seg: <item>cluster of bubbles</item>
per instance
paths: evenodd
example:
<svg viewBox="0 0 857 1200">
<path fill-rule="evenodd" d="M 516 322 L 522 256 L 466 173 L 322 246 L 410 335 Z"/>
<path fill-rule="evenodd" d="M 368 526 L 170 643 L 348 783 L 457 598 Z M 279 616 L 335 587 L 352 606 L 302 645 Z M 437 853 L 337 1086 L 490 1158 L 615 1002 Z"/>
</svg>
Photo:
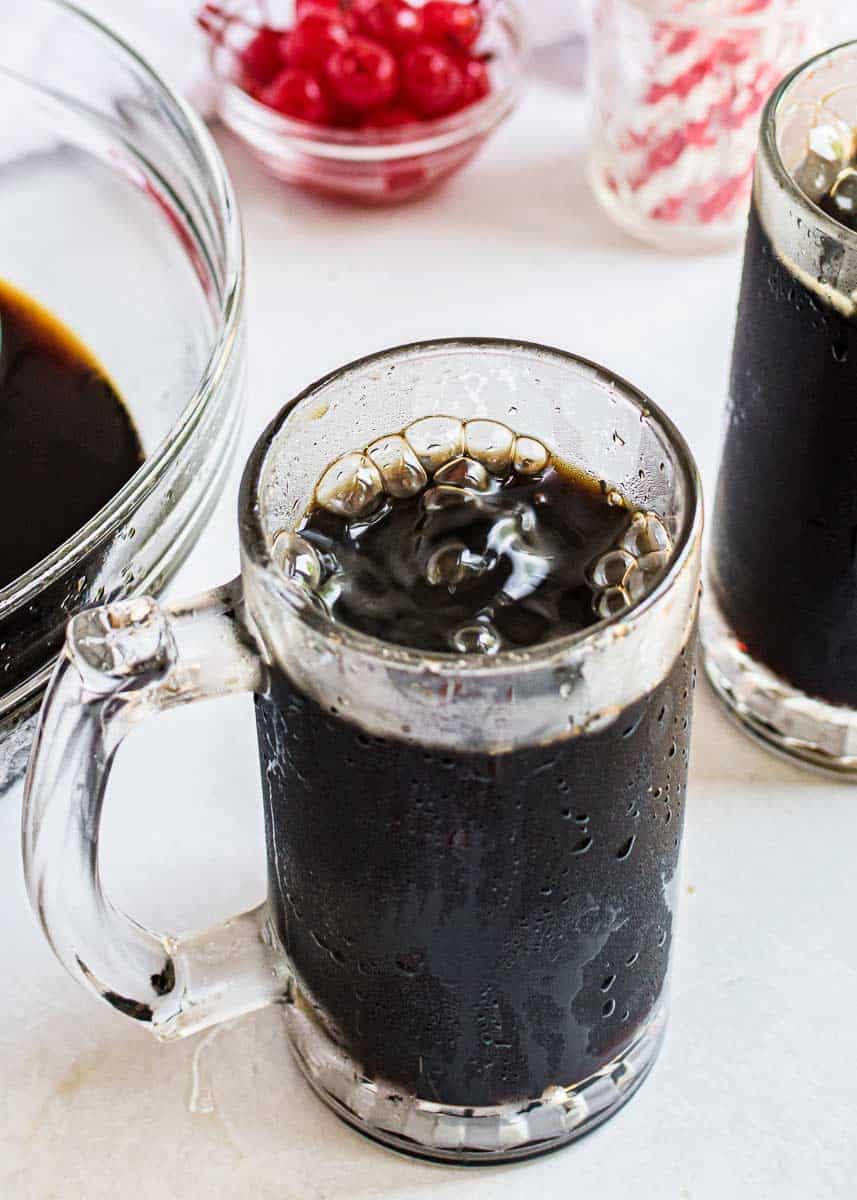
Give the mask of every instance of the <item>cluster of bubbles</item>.
<svg viewBox="0 0 857 1200">
<path fill-rule="evenodd" d="M 378 438 L 362 451 L 351 451 L 336 459 L 325 471 L 315 487 L 314 504 L 353 523 L 370 518 L 386 498 L 405 499 L 422 494 L 422 503 L 428 512 L 464 502 L 478 502 L 479 494 L 489 491 L 493 477 L 502 477 L 512 470 L 524 476 L 536 476 L 548 466 L 551 454 L 541 442 L 529 436 L 519 436 L 503 423 L 482 418 L 464 422 L 452 417 L 434 416 L 417 419 L 402 432 Z M 314 547 L 297 533 L 283 532 L 274 540 L 274 558 L 285 573 L 315 592 L 322 580 L 322 566 Z M 427 579 L 432 584 L 454 586 L 480 567 L 476 557 L 458 542 L 448 542 L 437 550 L 427 565 Z M 461 652 L 493 652 L 492 631 L 481 624 L 456 631 L 453 644 Z"/>
<path fill-rule="evenodd" d="M 596 614 L 605 619 L 625 612 L 649 591 L 668 565 L 672 549 L 672 540 L 660 518 L 652 512 L 639 510 L 633 514 L 630 524 L 616 547 L 603 554 L 594 564 L 591 573 L 591 581 L 596 591 L 594 603 Z"/>
<path fill-rule="evenodd" d="M 427 513 L 466 503 L 480 506 L 490 503 L 490 494 L 511 471 L 523 476 L 538 476 L 550 465 L 551 454 L 542 442 L 528 435 L 519 435 L 501 422 L 487 419 L 461 420 L 453 417 L 434 416 L 417 419 L 402 432 L 378 438 L 363 450 L 347 452 L 335 460 L 316 482 L 314 504 L 356 525 L 373 518 L 385 501 L 418 497 Z M 592 566 L 589 581 L 594 593 L 594 612 L 603 619 L 625 611 L 648 591 L 669 562 L 672 542 L 662 522 L 653 512 L 636 511 L 616 547 L 601 556 Z M 504 589 L 514 600 L 516 585 L 524 595 L 536 588 L 550 566 L 527 548 L 519 514 L 511 513 L 493 525 L 490 551 L 505 550 L 516 566 Z M 297 532 L 281 532 L 274 541 L 274 560 L 287 575 L 317 594 L 323 579 L 323 568 L 315 548 Z M 426 580 L 433 585 L 453 588 L 484 569 L 485 561 L 456 539 L 448 539 L 433 552 L 426 565 Z M 451 632 L 451 645 L 459 653 L 494 654 L 502 647 L 501 638 L 490 622 L 481 618 Z M 626 502 L 618 492 L 610 492 L 607 502 L 624 506 Z"/>
<path fill-rule="evenodd" d="M 857 167 L 854 162 L 857 155 L 857 139 L 854 128 L 833 112 L 823 110 L 808 135 L 805 157 L 794 171 L 794 180 L 808 198 L 822 207 L 846 226 L 857 230 Z"/>
<path fill-rule="evenodd" d="M 435 487 L 431 490 L 442 495 L 444 486 L 487 488 L 490 475 L 503 476 L 512 469 L 523 475 L 536 475 L 547 466 L 550 456 L 546 448 L 533 438 L 516 436 L 513 431 L 500 422 L 484 419 L 463 422 L 456 418 L 437 416 L 418 419 L 402 433 L 381 437 L 361 452 L 350 452 L 337 459 L 324 473 L 316 486 L 315 499 L 318 505 L 349 520 L 356 520 L 371 514 L 385 494 L 396 499 L 411 498 L 424 490 L 432 477 Z"/>
</svg>

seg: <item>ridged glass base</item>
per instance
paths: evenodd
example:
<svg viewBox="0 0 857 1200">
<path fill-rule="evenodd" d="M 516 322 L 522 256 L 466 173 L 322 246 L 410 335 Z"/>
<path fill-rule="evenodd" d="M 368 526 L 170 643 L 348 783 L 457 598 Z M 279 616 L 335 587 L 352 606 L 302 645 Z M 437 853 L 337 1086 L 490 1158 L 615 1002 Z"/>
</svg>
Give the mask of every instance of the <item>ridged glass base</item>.
<svg viewBox="0 0 857 1200">
<path fill-rule="evenodd" d="M 857 711 L 808 696 L 783 680 L 749 655 L 723 615 L 710 587 L 703 596 L 700 628 L 704 665 L 711 684 L 730 712 L 744 728 L 771 749 L 824 771 L 842 775 L 857 775 Z"/>
<path fill-rule="evenodd" d="M 313 1089 L 340 1117 L 366 1135 L 394 1149 L 418 1157 L 463 1165 L 507 1163 L 556 1150 L 587 1133 L 619 1111 L 642 1083 L 660 1051 L 666 1022 L 666 1004 L 662 1003 L 632 1043 L 599 1072 L 577 1083 L 550 1088 L 538 1098 L 494 1107 L 464 1108 L 424 1100 L 383 1082 L 366 1078 L 357 1065 L 334 1043 L 300 1000 L 285 1005 L 288 1034 L 298 1062 Z"/>
</svg>

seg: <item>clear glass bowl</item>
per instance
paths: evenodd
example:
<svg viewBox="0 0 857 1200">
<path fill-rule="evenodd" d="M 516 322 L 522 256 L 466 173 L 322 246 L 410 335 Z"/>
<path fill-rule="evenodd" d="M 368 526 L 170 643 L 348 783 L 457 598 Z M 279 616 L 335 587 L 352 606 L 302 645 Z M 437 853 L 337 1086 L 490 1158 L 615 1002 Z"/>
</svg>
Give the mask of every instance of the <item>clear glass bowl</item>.
<svg viewBox="0 0 857 1200">
<path fill-rule="evenodd" d="M 490 9 L 479 48 L 491 54 L 492 94 L 454 115 L 397 129 L 360 131 L 319 126 L 283 116 L 257 101 L 236 84 L 235 43 L 211 42 L 211 60 L 214 74 L 221 82 L 218 95 L 218 113 L 226 125 L 237 134 L 275 177 L 329 195 L 369 204 L 388 204 L 411 200 L 449 177 L 467 163 L 514 108 L 520 92 L 527 49 L 524 17 L 514 0 L 498 0 Z M 229 16 L 257 15 L 256 6 L 246 0 L 232 0 L 218 7 Z M 277 16 L 284 26 L 294 22 L 294 4 L 286 0 L 277 7 Z"/>
<path fill-rule="evenodd" d="M 88 344 L 116 382 L 135 419 L 148 458 L 118 494 L 71 538 L 0 593 L 0 792 L 22 773 L 35 722 L 34 714 L 71 613 L 109 598 L 160 590 L 191 548 L 222 486 L 237 435 L 242 406 L 244 356 L 242 235 L 233 192 L 216 147 L 201 122 L 136 54 L 101 25 L 62 0 L 32 0 L 0 9 L 0 262 L 4 276 L 50 308 Z M 18 514 L 4 514 L 4 520 L 26 519 L 26 496 Z"/>
</svg>

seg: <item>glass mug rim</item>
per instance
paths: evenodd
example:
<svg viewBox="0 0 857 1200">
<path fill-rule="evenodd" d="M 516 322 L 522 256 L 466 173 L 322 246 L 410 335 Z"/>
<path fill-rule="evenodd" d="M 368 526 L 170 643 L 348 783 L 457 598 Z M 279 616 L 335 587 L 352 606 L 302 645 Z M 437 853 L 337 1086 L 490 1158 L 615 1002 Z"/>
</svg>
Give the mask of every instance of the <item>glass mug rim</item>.
<svg viewBox="0 0 857 1200">
<path fill-rule="evenodd" d="M 698 469 L 687 442 L 670 417 L 641 390 L 616 373 L 591 360 L 565 350 L 525 340 L 489 337 L 455 337 L 414 341 L 362 356 L 322 376 L 282 406 L 257 440 L 244 469 L 239 492 L 239 527 L 242 555 L 260 571 L 274 576 L 281 588 L 298 600 L 289 613 L 312 632 L 368 659 L 390 665 L 430 665 L 434 673 L 485 678 L 531 667 L 540 668 L 566 653 L 643 622 L 666 602 L 694 555 L 702 525 L 702 487 Z M 617 614 L 573 634 L 549 640 L 529 648 L 501 651 L 491 656 L 434 652 L 400 646 L 356 631 L 309 604 L 274 559 L 258 497 L 270 455 L 291 416 L 330 386 L 368 368 L 435 351 L 461 352 L 482 350 L 512 353 L 523 358 L 549 357 L 556 365 L 593 377 L 597 384 L 623 396 L 639 410 L 641 420 L 649 420 L 672 453 L 685 488 L 686 510 L 669 567 L 656 586 L 624 613 Z"/>
<path fill-rule="evenodd" d="M 825 65 L 842 52 L 850 50 L 857 52 L 857 38 L 826 49 L 805 60 L 787 74 L 772 93 L 763 110 L 760 127 L 759 142 L 760 158 L 788 199 L 820 232 L 850 247 L 857 253 L 857 234 L 828 215 L 811 200 L 799 186 L 786 166 L 779 149 L 777 137 L 781 114 L 795 85 L 807 74 Z"/>
</svg>

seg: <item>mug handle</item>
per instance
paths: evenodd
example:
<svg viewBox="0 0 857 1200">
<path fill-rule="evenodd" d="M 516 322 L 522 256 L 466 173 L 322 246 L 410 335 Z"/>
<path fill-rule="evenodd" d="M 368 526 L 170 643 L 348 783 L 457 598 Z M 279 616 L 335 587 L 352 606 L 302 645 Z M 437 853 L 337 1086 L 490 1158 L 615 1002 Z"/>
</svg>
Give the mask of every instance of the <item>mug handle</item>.
<svg viewBox="0 0 857 1200">
<path fill-rule="evenodd" d="M 240 579 L 189 602 L 163 608 L 146 596 L 79 613 L 68 624 L 66 641 L 44 703 L 26 780 L 23 816 L 24 873 L 31 903 L 55 954 L 77 980 L 122 1013 L 147 1025 L 160 1040 L 176 1039 L 287 997 L 291 973 L 274 936 L 267 903 L 209 930 L 174 937 L 150 931 L 117 909 L 101 889 L 98 843 L 102 804 L 114 756 L 125 736 L 143 720 L 156 713 L 199 700 L 260 689 L 264 666 L 239 616 L 242 603 Z"/>
</svg>

